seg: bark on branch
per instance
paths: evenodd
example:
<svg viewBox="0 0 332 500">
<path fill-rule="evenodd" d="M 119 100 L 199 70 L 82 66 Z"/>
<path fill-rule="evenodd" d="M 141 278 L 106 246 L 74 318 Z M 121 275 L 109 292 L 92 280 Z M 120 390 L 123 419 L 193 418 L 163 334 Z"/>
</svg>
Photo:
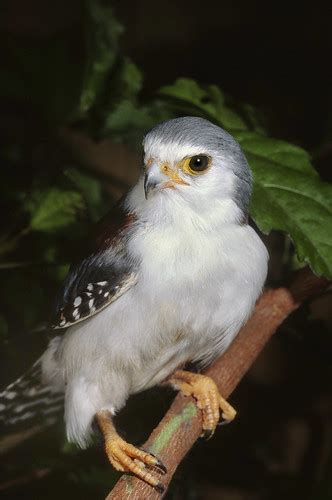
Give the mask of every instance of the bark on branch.
<svg viewBox="0 0 332 500">
<path fill-rule="evenodd" d="M 217 384 L 221 394 L 227 398 L 232 392 L 253 363 L 269 339 L 289 314 L 299 307 L 302 302 L 312 297 L 326 288 L 328 284 L 327 279 L 315 277 L 309 269 L 305 268 L 298 272 L 290 288 L 282 288 L 265 291 L 256 306 L 254 313 L 225 354 L 214 362 L 205 373 L 213 378 Z M 163 484 L 167 487 L 177 467 L 183 458 L 193 445 L 201 433 L 201 415 L 192 399 L 179 394 L 176 398 L 165 416 L 150 436 L 144 445 L 145 449 L 157 455 L 167 467 L 168 473 L 162 477 Z M 136 500 L 140 499 L 149 500 L 159 499 L 163 496 L 142 481 L 134 477 L 123 475 L 105 500 Z"/>
</svg>

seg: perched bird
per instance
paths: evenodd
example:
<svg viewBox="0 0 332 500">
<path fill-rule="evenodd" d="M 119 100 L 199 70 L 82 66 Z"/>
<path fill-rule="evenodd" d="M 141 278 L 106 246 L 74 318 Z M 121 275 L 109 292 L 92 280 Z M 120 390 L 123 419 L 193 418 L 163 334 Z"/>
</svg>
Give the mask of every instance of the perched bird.
<svg viewBox="0 0 332 500">
<path fill-rule="evenodd" d="M 130 395 L 162 383 L 167 383 L 195 398 L 203 414 L 203 431 L 212 434 L 219 420 L 220 409 L 225 420 L 232 420 L 236 412 L 220 395 L 214 382 L 206 376 L 183 370 L 187 363 L 192 362 L 202 368 L 227 348 L 251 313 L 266 279 L 268 255 L 264 245 L 256 233 L 248 224 L 248 209 L 252 186 L 251 171 L 238 143 L 223 129 L 201 118 L 183 117 L 164 122 L 153 128 L 144 138 L 144 165 L 138 182 L 103 221 L 95 246 L 85 258 L 71 268 L 57 299 L 52 327 L 59 332 L 35 366 L 34 371 L 40 368 L 49 404 L 53 402 L 51 394 L 64 394 L 66 432 L 69 440 L 85 448 L 91 438 L 93 421 L 97 423 L 104 437 L 106 452 L 115 469 L 135 474 L 157 489 L 163 488 L 158 475 L 165 469 L 156 457 L 125 442 L 116 432 L 112 418 L 125 404 Z M 35 391 L 23 379 L 2 394 L 4 400 L 14 401 L 20 390 L 28 397 L 45 398 L 45 392 Z M 32 413 L 33 404 L 25 403 L 28 412 Z M 58 409 L 58 398 L 53 409 Z"/>
</svg>

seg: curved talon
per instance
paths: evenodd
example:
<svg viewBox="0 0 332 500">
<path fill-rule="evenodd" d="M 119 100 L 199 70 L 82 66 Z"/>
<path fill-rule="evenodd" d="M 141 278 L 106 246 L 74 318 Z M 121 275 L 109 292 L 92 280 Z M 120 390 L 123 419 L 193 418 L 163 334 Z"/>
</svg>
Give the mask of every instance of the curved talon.
<svg viewBox="0 0 332 500">
<path fill-rule="evenodd" d="M 222 420 L 218 422 L 217 426 L 219 427 L 227 425 L 231 423 L 231 421 L 229 420 Z"/>
<path fill-rule="evenodd" d="M 203 438 L 206 440 L 207 440 L 211 439 L 214 433 L 211 429 L 208 429 L 204 430 L 202 435 L 200 436 Z"/>
<path fill-rule="evenodd" d="M 158 493 L 162 494 L 165 490 L 165 486 L 160 482 L 158 484 L 154 486 L 154 488 Z"/>
<path fill-rule="evenodd" d="M 222 410 L 222 416 L 224 423 L 230 423 L 236 416 L 236 411 L 219 393 L 219 405 Z"/>
<path fill-rule="evenodd" d="M 152 466 L 154 467 L 158 469 L 159 469 L 160 473 L 165 474 L 167 474 L 167 469 L 165 465 L 151 452 L 148 451 L 143 448 L 141 448 L 142 451 L 149 454 L 150 455 L 154 458 L 156 459 L 156 463 Z"/>
<path fill-rule="evenodd" d="M 164 475 L 165 474 L 167 474 L 167 469 L 166 467 L 161 461 L 157 459 L 157 463 L 153 466 L 158 469 L 160 473 Z"/>
</svg>

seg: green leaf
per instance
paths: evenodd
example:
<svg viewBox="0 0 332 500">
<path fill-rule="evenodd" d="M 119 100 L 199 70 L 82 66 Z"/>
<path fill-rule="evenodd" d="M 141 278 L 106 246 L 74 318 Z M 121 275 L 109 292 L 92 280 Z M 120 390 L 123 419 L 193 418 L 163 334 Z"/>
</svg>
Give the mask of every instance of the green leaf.
<svg viewBox="0 0 332 500">
<path fill-rule="evenodd" d="M 332 186 L 320 180 L 316 172 L 310 164 L 309 155 L 302 149 L 282 141 L 270 139 L 255 133 L 244 132 L 235 134 L 254 172 L 254 190 L 251 206 L 251 213 L 259 228 L 266 233 L 272 230 L 282 230 L 289 234 L 294 243 L 299 259 L 309 264 L 317 274 L 332 277 L 332 227 L 331 223 L 332 209 Z"/>
<path fill-rule="evenodd" d="M 147 128 L 151 125 L 151 118 L 144 108 L 138 108 L 132 101 L 125 99 L 116 106 L 113 111 L 109 113 L 105 121 L 104 128 L 104 134 L 126 134 L 128 130 L 137 126 L 140 130 L 142 127 Z"/>
<path fill-rule="evenodd" d="M 234 137 L 239 141 L 242 147 L 248 154 L 251 153 L 271 162 L 281 163 L 285 166 L 310 176 L 318 177 L 318 174 L 312 166 L 310 159 L 310 156 L 306 151 L 299 147 L 281 140 L 266 137 L 253 132 L 240 132 L 242 133 L 233 132 Z"/>
<path fill-rule="evenodd" d="M 102 189 L 100 181 L 95 178 L 94 177 L 75 168 L 67 168 L 64 173 L 70 179 L 79 190 L 82 194 L 87 206 L 89 213 L 91 217 L 92 221 L 97 221 L 101 217 L 104 212 L 104 202 L 102 194 Z"/>
<path fill-rule="evenodd" d="M 124 99 L 114 106 L 106 115 L 99 136 L 103 137 L 107 136 L 111 136 L 113 140 L 125 141 L 133 145 L 137 145 L 141 146 L 143 135 L 155 125 L 160 122 L 175 116 L 165 106 L 165 104 L 158 101 L 153 101 L 146 106 L 137 105 L 134 100 Z"/>
<path fill-rule="evenodd" d="M 115 72 L 111 72 L 109 85 L 103 99 L 99 100 L 97 106 L 92 109 L 90 127 L 95 138 L 98 139 L 111 136 L 114 141 L 120 140 L 128 143 L 137 144 L 141 143 L 142 137 L 146 132 L 158 122 L 171 117 L 171 113 L 159 102 L 153 101 L 145 105 L 139 105 L 137 97 L 142 85 L 142 76 L 136 65 L 131 62 L 127 57 L 118 62 Z"/>
<path fill-rule="evenodd" d="M 248 128 L 241 116 L 227 105 L 225 97 L 219 88 L 215 85 L 209 85 L 205 87 L 199 86 L 195 81 L 188 79 L 180 78 L 172 85 L 162 87 L 159 92 L 161 96 L 174 99 L 175 109 L 180 109 L 191 114 L 197 114 L 212 120 L 226 129 L 231 130 L 247 130 Z"/>
<path fill-rule="evenodd" d="M 87 18 L 86 29 L 87 34 L 86 43 L 86 59 L 85 72 L 83 80 L 80 101 L 78 108 L 78 116 L 84 116 L 94 104 L 103 90 L 110 70 L 114 64 L 117 56 L 119 35 L 123 30 L 121 25 L 114 17 L 112 8 L 98 0 L 86 0 L 86 14 Z"/>
<path fill-rule="evenodd" d="M 73 223 L 75 220 L 78 212 L 83 209 L 84 205 L 81 193 L 73 191 L 63 191 L 56 188 L 50 188 L 42 192 L 35 192 L 26 203 L 26 208 L 31 214 L 30 226 L 31 230 L 46 232 L 54 232 Z"/>
<path fill-rule="evenodd" d="M 143 79 L 142 74 L 136 65 L 128 58 L 124 58 L 118 68 L 115 74 L 112 79 L 111 86 L 112 92 L 115 96 L 116 99 L 131 99 L 135 100 L 142 87 Z"/>
</svg>

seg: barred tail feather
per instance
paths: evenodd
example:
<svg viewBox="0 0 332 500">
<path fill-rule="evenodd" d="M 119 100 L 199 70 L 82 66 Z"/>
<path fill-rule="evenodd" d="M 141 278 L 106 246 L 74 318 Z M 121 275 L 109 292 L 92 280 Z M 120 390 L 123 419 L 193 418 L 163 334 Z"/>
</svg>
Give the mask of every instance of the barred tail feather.
<svg viewBox="0 0 332 500">
<path fill-rule="evenodd" d="M 41 360 L 38 360 L 25 374 L 9 385 L 4 391 L 0 392 L 0 425 L 1 435 L 3 436 L 29 430 L 33 427 L 37 426 L 41 429 L 55 423 L 59 415 L 63 414 L 63 405 L 64 397 L 63 393 L 57 392 L 49 386 L 42 384 L 41 377 Z"/>
</svg>

